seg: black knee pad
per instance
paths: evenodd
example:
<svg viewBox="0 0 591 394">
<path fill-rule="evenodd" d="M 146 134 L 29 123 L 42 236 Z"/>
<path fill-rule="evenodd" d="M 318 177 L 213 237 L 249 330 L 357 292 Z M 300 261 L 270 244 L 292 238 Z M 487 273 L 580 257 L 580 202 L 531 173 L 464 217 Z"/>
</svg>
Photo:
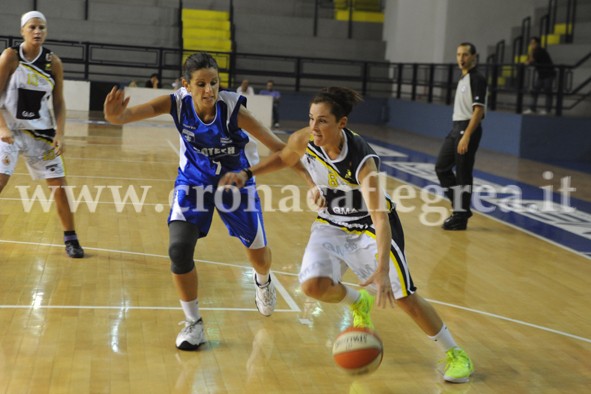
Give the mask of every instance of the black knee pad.
<svg viewBox="0 0 591 394">
<path fill-rule="evenodd" d="M 185 274 L 191 271 L 195 266 L 193 258 L 194 251 L 195 245 L 189 242 L 176 241 L 169 244 L 169 256 L 171 260 L 171 271 L 175 274 Z"/>
</svg>

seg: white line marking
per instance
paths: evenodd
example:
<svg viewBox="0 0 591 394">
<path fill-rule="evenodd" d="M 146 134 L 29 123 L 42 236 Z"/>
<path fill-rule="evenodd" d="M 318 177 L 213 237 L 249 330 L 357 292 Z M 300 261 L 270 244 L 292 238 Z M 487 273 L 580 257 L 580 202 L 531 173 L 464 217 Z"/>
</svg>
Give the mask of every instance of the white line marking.
<svg viewBox="0 0 591 394">
<path fill-rule="evenodd" d="M 591 343 L 591 339 L 575 335 L 565 332 L 530 323 L 515 319 L 510 318 L 500 315 L 482 311 L 457 305 L 439 301 L 428 299 L 430 302 L 451 307 L 454 308 L 463 310 L 482 315 L 487 316 L 514 323 L 534 328 L 545 331 L 564 336 L 578 340 L 586 342 Z"/>
<path fill-rule="evenodd" d="M 301 310 L 289 293 L 274 274 L 280 274 L 292 276 L 298 276 L 295 274 L 287 273 L 283 273 L 279 271 L 273 271 L 271 274 L 273 278 L 276 289 L 283 297 L 288 305 L 290 306 L 291 310 L 283 310 L 281 311 L 301 312 Z M 110 249 L 85 247 L 85 250 L 90 250 L 114 253 L 154 257 L 168 259 L 169 257 L 165 255 L 154 254 Z M 252 267 L 233 263 L 226 263 L 204 260 L 197 259 L 194 261 L 208 264 L 233 267 L 252 270 Z M 42 246 L 55 247 L 63 248 L 63 245 L 18 241 L 6 240 L 0 239 L 0 243 L 7 243 Z M 252 310 L 257 311 L 257 309 L 245 308 L 221 308 L 220 310 Z M 123 307 L 103 307 L 106 308 L 119 309 Z M 135 309 L 143 309 L 140 307 L 128 307 Z M 209 308 L 213 310 L 219 310 L 214 308 Z M 2 309 L 3 305 L 0 305 L 0 309 Z M 152 307 L 146 307 L 146 309 L 150 309 Z M 153 307 L 154 309 L 158 309 L 158 307 Z M 178 308 L 170 308 L 174 310 Z M 72 308 L 76 308 L 74 305 Z M 166 309 L 166 307 L 161 308 Z"/>
<path fill-rule="evenodd" d="M 102 162 L 111 162 L 134 163 L 138 163 L 146 165 L 163 164 L 173 164 L 178 163 L 178 160 L 172 160 L 164 161 L 154 160 L 150 159 L 150 161 L 142 160 L 126 160 L 110 158 L 96 158 L 88 157 L 88 158 L 68 156 L 65 160 L 68 162 L 75 160 L 83 161 Z M 149 153 L 151 156 L 154 153 Z M 178 152 L 177 153 L 178 156 Z"/>
<path fill-rule="evenodd" d="M 591 343 L 591 339 L 575 335 L 565 332 L 507 317 L 500 315 L 474 309 L 431 299 L 428 299 L 429 302 L 454 308 L 502 320 L 552 333 L 588 343 Z M 275 310 L 282 312 L 300 312 L 301 310 L 287 291 L 281 284 L 275 275 L 278 274 L 289 276 L 297 276 L 297 274 L 278 271 L 273 271 L 272 274 L 275 280 L 276 288 L 285 299 L 292 309 L 286 310 Z M 43 308 L 50 308 L 90 309 L 94 308 L 101 309 L 126 309 L 180 309 L 175 307 L 142 307 L 120 306 L 114 307 L 105 306 L 101 307 L 87 306 L 43 306 Z M 88 247 L 84 249 L 99 251 L 163 258 L 168 259 L 168 256 L 154 254 L 99 248 L 92 248 Z M 6 243 L 55 247 L 63 248 L 63 245 L 7 240 L 0 239 L 0 243 Z M 234 267 L 242 269 L 252 269 L 252 267 L 233 263 L 226 263 L 203 260 L 194 260 L 203 263 Z M 207 310 L 225 310 L 254 311 L 257 309 L 243 308 L 204 308 Z M 0 309 L 5 308 L 40 308 L 36 306 L 4 306 L 0 305 Z M 353 286 L 360 286 L 355 283 L 342 282 L 345 284 Z"/>
<path fill-rule="evenodd" d="M 37 199 L 33 200 L 29 199 L 28 200 L 19 198 L 1 197 L 0 201 L 16 201 L 20 202 L 24 201 L 31 202 L 49 202 L 54 200 Z M 122 203 L 124 202 L 117 203 L 110 201 L 92 201 L 92 204 L 96 203 L 96 204 L 119 205 L 130 205 L 134 206 L 138 204 L 132 202 L 128 202 Z M 169 206 L 169 202 L 163 203 L 151 203 L 145 202 L 140 205 L 145 206 L 154 206 L 158 205 L 163 206 Z M 80 200 L 80 206 L 89 204 L 89 202 L 84 200 Z M 90 212 L 93 213 L 95 212 Z"/>
<path fill-rule="evenodd" d="M 166 141 L 168 145 L 177 155 L 181 153 L 180 152 L 177 146 L 174 145 L 171 141 L 167 139 Z"/>
<path fill-rule="evenodd" d="M 295 311 L 300 312 L 301 310 L 297 304 L 293 299 L 289 293 L 281 283 L 280 281 L 276 279 L 276 276 L 274 272 L 271 272 L 271 276 L 275 286 L 276 290 L 281 294 L 284 299 L 288 304 L 290 306 L 291 310 Z"/>
<path fill-rule="evenodd" d="M 510 318 L 500 315 L 474 309 L 453 304 L 426 298 L 429 302 L 450 307 L 462 310 L 495 318 L 534 328 L 579 340 L 586 342 L 591 343 L 591 339 L 574 335 L 569 333 L 526 322 L 519 320 Z M 359 284 L 346 282 L 341 282 L 347 285 L 360 287 Z"/>
<path fill-rule="evenodd" d="M 73 178 L 79 178 L 102 179 L 122 180 L 127 181 L 148 181 L 163 182 L 167 182 L 174 183 L 174 179 L 177 177 L 176 170 L 171 176 L 171 178 L 162 179 L 160 178 L 137 178 L 115 177 L 106 176 L 74 175 L 68 174 L 67 177 L 68 179 Z M 12 176 L 17 175 L 28 176 L 28 173 L 23 173 L 15 172 Z"/>
<path fill-rule="evenodd" d="M 134 310 L 181 310 L 181 307 L 144 306 L 114 306 L 76 305 L 34 305 L 36 306 L 28 305 L 0 305 L 0 309 L 44 309 L 48 310 L 55 309 L 74 309 L 119 310 L 123 311 Z M 220 311 L 237 311 L 258 312 L 257 308 L 226 308 L 206 307 L 204 308 L 200 307 L 199 310 Z M 299 311 L 288 309 L 275 309 L 274 312 L 290 313 L 299 312 Z"/>
</svg>

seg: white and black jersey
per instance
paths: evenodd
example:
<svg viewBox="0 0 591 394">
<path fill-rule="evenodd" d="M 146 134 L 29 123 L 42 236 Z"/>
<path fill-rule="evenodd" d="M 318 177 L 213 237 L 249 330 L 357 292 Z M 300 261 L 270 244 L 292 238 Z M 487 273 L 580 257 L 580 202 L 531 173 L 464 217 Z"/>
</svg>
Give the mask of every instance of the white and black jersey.
<svg viewBox="0 0 591 394">
<path fill-rule="evenodd" d="M 487 98 L 487 83 L 486 78 L 473 67 L 469 72 L 462 76 L 458 83 L 455 97 L 453 117 L 452 121 L 467 121 L 471 119 L 474 106 L 483 106 L 486 114 Z"/>
<path fill-rule="evenodd" d="M 376 166 L 379 170 L 380 158 L 361 136 L 346 128 L 342 130 L 344 138 L 343 147 L 338 157 L 333 160 L 329 158 L 324 149 L 314 144 L 311 136 L 305 153 L 301 161 L 311 176 L 314 182 L 322 191 L 327 203 L 327 207 L 319 210 L 319 217 L 336 226 L 344 226 L 350 229 L 365 229 L 371 225 L 371 218 L 363 199 L 359 177 L 359 172 L 367 160 L 375 160 Z M 386 194 L 386 209 L 390 210 L 394 206 Z"/>
<path fill-rule="evenodd" d="M 55 122 L 50 107 L 55 82 L 52 70 L 52 61 L 53 53 L 48 49 L 42 47 L 38 56 L 33 61 L 27 61 L 22 52 L 22 46 L 15 46 L 11 48 L 18 54 L 19 64 L 15 71 L 10 77 L 4 94 L 0 102 L 3 102 L 6 109 L 6 119 L 8 127 L 12 130 L 29 130 L 39 137 L 48 139 L 52 139 L 55 134 Z"/>
</svg>

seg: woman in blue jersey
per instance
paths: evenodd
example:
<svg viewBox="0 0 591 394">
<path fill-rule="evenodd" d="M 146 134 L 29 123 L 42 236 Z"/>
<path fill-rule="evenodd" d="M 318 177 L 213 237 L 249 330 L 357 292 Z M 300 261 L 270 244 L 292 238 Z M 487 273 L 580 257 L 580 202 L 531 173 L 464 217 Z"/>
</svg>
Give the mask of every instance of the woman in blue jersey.
<svg viewBox="0 0 591 394">
<path fill-rule="evenodd" d="M 124 92 L 115 88 L 107 95 L 104 105 L 105 119 L 114 124 L 123 124 L 153 117 L 163 114 L 171 114 L 181 138 L 180 161 L 175 187 L 175 193 L 169 217 L 169 251 L 173 281 L 177 289 L 186 319 L 185 327 L 176 338 L 176 346 L 183 350 L 195 350 L 205 341 L 203 323 L 198 306 L 198 279 L 193 257 L 197 239 L 207 236 L 215 209 L 218 213 L 232 236 L 238 237 L 246 248 L 247 257 L 254 268 L 254 281 L 256 290 L 255 303 L 260 313 L 268 317 L 273 312 L 276 301 L 275 289 L 270 276 L 271 254 L 267 244 L 259 198 L 255 189 L 254 179 L 250 179 L 237 196 L 224 193 L 216 193 L 218 181 L 224 173 L 250 167 L 258 162 L 257 148 L 250 134 L 273 151 L 279 151 L 285 144 L 259 122 L 246 108 L 246 98 L 234 92 L 219 91 L 219 77 L 217 61 L 207 53 L 198 53 L 187 58 L 183 70 L 183 87 L 172 94 L 161 96 L 144 104 L 128 107 L 129 98 L 124 98 Z"/>
<path fill-rule="evenodd" d="M 74 218 L 65 189 L 66 183 L 63 159 L 61 155 L 64 151 L 63 139 L 65 126 L 66 111 L 63 93 L 63 67 L 60 58 L 43 45 L 47 36 L 46 19 L 44 15 L 36 10 L 24 14 L 21 18 L 21 34 L 24 42 L 19 45 L 5 49 L 0 57 L 0 107 L 4 106 L 6 110 L 4 117 L 0 112 L 0 192 L 4 189 L 15 169 L 19 153 L 24 156 L 31 176 L 35 179 L 45 179 L 52 191 L 59 217 L 64 230 L 64 241 L 67 254 L 73 258 L 82 258 L 85 252 L 80 245 L 75 230 Z M 48 104 L 51 100 L 53 111 Z"/>
<path fill-rule="evenodd" d="M 430 303 L 417 294 L 405 259 L 403 230 L 394 205 L 383 189 L 378 179 L 379 157 L 362 137 L 346 127 L 349 113 L 362 97 L 356 92 L 346 88 L 333 87 L 324 89 L 312 99 L 309 114 L 309 126 L 292 134 L 284 148 L 258 164 L 244 170 L 227 174 L 220 182 L 220 187 L 243 186 L 251 175 L 266 173 L 302 163 L 309 173 L 314 186 L 312 197 L 319 208 L 318 217 L 312 227 L 299 275 L 302 290 L 309 296 L 321 301 L 348 305 L 353 312 L 354 326 L 374 328 L 370 314 L 375 298 L 365 290 L 358 291 L 341 283 L 342 274 L 349 268 L 360 278 L 362 286 L 368 286 L 377 292 L 376 303 L 381 307 L 396 305 L 406 312 L 427 335 L 439 344 L 446 353 L 445 381 L 466 382 L 473 371 L 472 362 L 464 351 L 458 347 L 446 326 Z"/>
</svg>

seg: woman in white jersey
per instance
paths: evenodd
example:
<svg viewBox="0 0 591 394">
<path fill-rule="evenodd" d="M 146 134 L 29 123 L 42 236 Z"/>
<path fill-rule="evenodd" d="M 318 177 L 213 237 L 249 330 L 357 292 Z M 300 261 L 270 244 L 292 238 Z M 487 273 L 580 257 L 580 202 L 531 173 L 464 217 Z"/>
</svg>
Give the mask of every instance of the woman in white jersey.
<svg viewBox="0 0 591 394">
<path fill-rule="evenodd" d="M 353 312 L 354 326 L 374 328 L 370 314 L 375 298 L 365 290 L 358 291 L 341 283 L 342 274 L 349 268 L 360 278 L 363 286 L 368 286 L 377 292 L 376 304 L 381 307 L 396 305 L 408 314 L 429 337 L 438 343 L 446 354 L 444 380 L 459 383 L 468 381 L 473 369 L 472 363 L 465 351 L 458 347 L 449 331 L 431 304 L 417 294 L 405 259 L 403 230 L 393 204 L 382 188 L 378 180 L 379 157 L 361 136 L 346 128 L 349 113 L 362 97 L 356 92 L 347 88 L 332 87 L 324 89 L 312 99 L 309 114 L 309 126 L 292 134 L 283 149 L 256 165 L 238 172 L 228 173 L 219 184 L 225 186 L 234 185 L 240 187 L 252 176 L 278 170 L 301 162 L 308 171 L 315 185 L 313 198 L 320 207 L 318 217 L 312 227 L 299 275 L 301 286 L 306 295 L 324 302 L 347 304 Z"/>
<path fill-rule="evenodd" d="M 21 16 L 21 32 L 24 42 L 20 45 L 5 49 L 0 57 L 0 107 L 4 106 L 6 111 L 0 113 L 0 192 L 4 189 L 15 168 L 19 154 L 24 155 L 31 176 L 35 179 L 45 179 L 49 187 L 55 191 L 53 196 L 64 231 L 64 238 L 67 255 L 73 258 L 82 258 L 84 254 L 76 235 L 73 216 L 65 189 L 66 183 L 63 159 L 61 155 L 64 151 L 64 134 L 66 111 L 63 93 L 63 66 L 58 56 L 42 45 L 47 37 L 46 20 L 43 14 L 37 11 L 31 11 Z M 53 114 L 49 105 L 51 99 Z"/>
</svg>

